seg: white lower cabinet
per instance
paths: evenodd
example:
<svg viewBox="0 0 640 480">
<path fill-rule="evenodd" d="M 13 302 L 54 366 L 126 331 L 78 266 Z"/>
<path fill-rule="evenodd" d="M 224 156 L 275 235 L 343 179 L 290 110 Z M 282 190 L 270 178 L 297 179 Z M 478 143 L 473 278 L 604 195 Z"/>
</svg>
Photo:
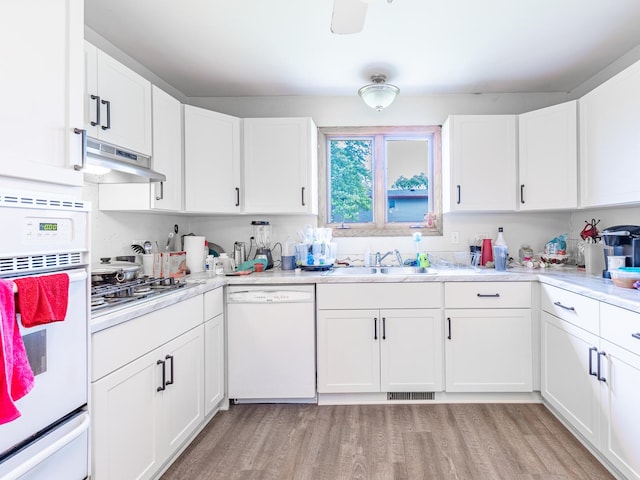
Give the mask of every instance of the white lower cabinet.
<svg viewBox="0 0 640 480">
<path fill-rule="evenodd" d="M 640 314 L 601 302 L 548 285 L 542 285 L 542 393 L 544 400 L 549 404 L 626 479 L 640 480 L 640 424 L 637 420 L 640 401 Z"/>
<path fill-rule="evenodd" d="M 443 382 L 442 349 L 442 316 L 440 308 L 424 308 L 428 306 L 439 307 L 441 302 L 440 284 L 321 284 L 317 286 L 318 300 L 317 332 L 318 378 L 318 393 L 423 392 L 441 391 Z M 421 308 L 394 308 L 401 305 Z M 375 308 L 360 308 L 367 304 Z"/>
<path fill-rule="evenodd" d="M 527 282 L 452 282 L 445 284 L 445 375 L 447 392 L 531 392 L 533 388 L 533 339 L 531 309 L 531 284 Z"/>
<path fill-rule="evenodd" d="M 532 346 L 531 313 L 529 309 L 446 309 L 445 314 L 445 335 L 446 392 L 532 392 Z"/>
<path fill-rule="evenodd" d="M 546 312 L 542 312 L 542 380 L 541 393 L 544 399 L 569 421 L 580 434 L 594 445 L 598 445 L 600 437 L 600 387 L 597 375 L 597 357 L 600 345 L 599 338 L 595 335 L 572 324 Z"/>
<path fill-rule="evenodd" d="M 218 408 L 225 395 L 225 334 L 223 288 L 217 289 L 204 293 L 204 343 L 205 347 L 204 360 L 204 413 L 206 417 Z"/>
<path fill-rule="evenodd" d="M 146 479 L 152 478 L 164 464 L 200 426 L 204 419 L 203 365 L 204 337 L 202 298 L 198 296 L 93 334 L 92 395 L 91 405 L 92 425 L 92 478 L 97 480 Z"/>
</svg>

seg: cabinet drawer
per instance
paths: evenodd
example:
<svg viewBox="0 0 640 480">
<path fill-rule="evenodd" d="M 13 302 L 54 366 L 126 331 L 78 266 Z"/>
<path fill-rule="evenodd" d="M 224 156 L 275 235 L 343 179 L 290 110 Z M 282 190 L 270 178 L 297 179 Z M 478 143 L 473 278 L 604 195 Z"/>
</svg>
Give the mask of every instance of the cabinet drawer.
<svg viewBox="0 0 640 480">
<path fill-rule="evenodd" d="M 223 288 L 218 288 L 204 293 L 204 317 L 205 321 L 213 318 L 218 315 L 222 314 L 224 310 L 224 303 Z"/>
<path fill-rule="evenodd" d="M 446 308 L 531 308 L 531 286 L 530 282 L 450 282 L 445 284 L 445 304 Z"/>
<path fill-rule="evenodd" d="M 380 308 L 438 308 L 442 306 L 441 282 L 432 282 L 430 283 L 399 283 L 339 284 L 317 284 L 317 301 L 318 309 L 347 309 Z"/>
<path fill-rule="evenodd" d="M 92 335 L 91 340 L 92 353 L 91 380 L 95 381 L 100 378 L 168 342 L 195 327 L 203 322 L 203 309 L 201 296 L 197 296 L 160 309 L 98 332 Z"/>
<path fill-rule="evenodd" d="M 636 354 L 640 354 L 640 314 L 632 311 L 604 303 L 600 303 L 600 312 L 601 320 L 600 325 L 602 338 L 610 342 L 618 345 Z"/>
<path fill-rule="evenodd" d="M 541 306 L 542 310 L 599 336 L 599 301 L 553 286 L 543 284 L 541 291 Z"/>
</svg>

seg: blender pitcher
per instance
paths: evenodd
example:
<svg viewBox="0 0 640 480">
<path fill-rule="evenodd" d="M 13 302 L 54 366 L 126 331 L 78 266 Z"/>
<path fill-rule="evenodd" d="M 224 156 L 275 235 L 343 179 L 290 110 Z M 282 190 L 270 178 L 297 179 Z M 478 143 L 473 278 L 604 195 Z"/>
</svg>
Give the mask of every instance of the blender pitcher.
<svg viewBox="0 0 640 480">
<path fill-rule="evenodd" d="M 271 241 L 271 226 L 268 221 L 252 221 L 251 223 L 253 227 L 253 236 L 257 246 L 256 251 L 255 258 L 264 258 L 267 262 L 266 268 L 269 269 L 273 267 L 273 261 L 270 247 Z"/>
</svg>

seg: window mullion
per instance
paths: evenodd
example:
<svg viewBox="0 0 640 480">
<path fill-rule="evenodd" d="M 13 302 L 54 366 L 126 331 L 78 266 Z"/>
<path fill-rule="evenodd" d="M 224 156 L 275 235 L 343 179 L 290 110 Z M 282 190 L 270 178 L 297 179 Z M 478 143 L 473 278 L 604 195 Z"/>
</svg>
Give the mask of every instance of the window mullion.
<svg viewBox="0 0 640 480">
<path fill-rule="evenodd" d="M 374 139 L 374 150 L 373 163 L 375 183 L 374 200 L 374 210 L 375 226 L 379 229 L 384 227 L 386 220 L 386 165 L 385 142 L 383 135 L 376 135 Z"/>
</svg>

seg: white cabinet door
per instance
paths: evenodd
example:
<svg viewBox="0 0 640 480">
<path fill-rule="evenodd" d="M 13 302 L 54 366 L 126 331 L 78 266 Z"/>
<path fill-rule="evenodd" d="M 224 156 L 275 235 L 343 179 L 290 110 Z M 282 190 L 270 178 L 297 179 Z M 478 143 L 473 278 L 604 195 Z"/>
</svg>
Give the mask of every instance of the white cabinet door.
<svg viewBox="0 0 640 480">
<path fill-rule="evenodd" d="M 542 378 L 541 393 L 544 399 L 552 406 L 588 440 L 595 446 L 600 446 L 600 386 L 597 377 L 597 357 L 600 340 L 597 336 L 545 312 L 542 312 L 542 336 L 541 340 L 542 350 Z"/>
<path fill-rule="evenodd" d="M 85 109 L 85 126 L 90 136 L 120 147 L 148 155 L 152 154 L 152 126 L 151 83 L 138 74 L 87 42 L 85 42 L 86 76 Z"/>
<path fill-rule="evenodd" d="M 513 115 L 463 115 L 449 117 L 443 126 L 443 211 L 512 211 L 516 209 L 516 123 L 517 117 Z"/>
<path fill-rule="evenodd" d="M 532 377 L 533 373 L 531 313 L 529 309 L 446 309 L 445 314 L 445 340 L 446 392 L 532 392 Z"/>
<path fill-rule="evenodd" d="M 547 210 L 577 208 L 578 163 L 577 153 L 577 100 L 519 115 L 519 210 Z"/>
<path fill-rule="evenodd" d="M 380 358 L 381 392 L 401 392 L 442 391 L 443 386 L 442 315 L 440 309 L 416 309 L 398 310 L 380 310 L 381 328 L 380 337 Z"/>
<path fill-rule="evenodd" d="M 156 170 L 166 175 L 166 181 L 150 184 L 151 191 L 150 198 L 152 208 L 157 210 L 182 211 L 183 183 L 182 126 L 182 104 L 176 99 L 154 85 L 152 91 L 153 112 L 152 112 L 153 146 L 152 166 Z"/>
<path fill-rule="evenodd" d="M 579 100 L 580 120 L 580 183 L 581 207 L 587 207 L 636 203 L 640 197 L 640 168 L 638 168 L 638 153 L 640 149 L 640 137 L 637 133 L 640 129 L 640 63 L 639 61 L 584 96 Z"/>
<path fill-rule="evenodd" d="M 640 479 L 640 423 L 638 419 L 638 407 L 640 403 L 640 356 L 603 340 L 601 347 L 602 351 L 606 353 L 606 364 L 603 375 L 606 379 L 606 383 L 602 383 L 602 437 L 601 450 L 604 454 L 627 478 L 636 480 Z"/>
<path fill-rule="evenodd" d="M 379 310 L 318 310 L 317 324 L 318 392 L 323 393 L 380 392 L 380 349 L 378 340 L 381 333 L 381 321 L 379 317 Z"/>
<path fill-rule="evenodd" d="M 95 480 L 150 479 L 164 460 L 162 452 L 162 393 L 157 391 L 162 385 L 162 366 L 157 363 L 161 356 L 160 348 L 143 356 L 92 384 L 92 476 Z"/>
<path fill-rule="evenodd" d="M 25 0 L 18 2 L 4 3 L 0 23 L 0 55 L 3 71 L 0 118 L 0 175 L 72 186 L 83 186 L 83 174 L 73 168 L 81 163 L 82 136 L 74 133 L 74 128 L 82 129 L 82 52 L 84 3 L 79 0 Z"/>
<path fill-rule="evenodd" d="M 240 137 L 240 119 L 227 115 L 192 106 L 184 105 L 185 187 L 185 210 L 189 212 L 214 213 L 240 213 L 242 205 L 241 198 Z"/>
<path fill-rule="evenodd" d="M 243 120 L 244 144 L 244 162 L 245 212 L 270 214 L 285 213 L 317 213 L 317 134 L 316 127 L 311 118 L 251 118 Z"/>
<path fill-rule="evenodd" d="M 205 342 L 204 372 L 205 376 L 205 416 L 209 414 L 216 409 L 224 397 L 225 365 L 224 338 L 225 340 L 224 325 L 224 315 L 220 314 L 205 322 L 204 328 Z"/>
<path fill-rule="evenodd" d="M 153 86 L 153 168 L 166 175 L 167 180 L 163 182 L 145 183 L 99 184 L 98 208 L 103 211 L 144 211 L 155 210 L 176 212 L 182 210 L 183 163 L 182 158 L 182 107 L 180 102 L 155 86 Z"/>
<path fill-rule="evenodd" d="M 163 437 L 166 458 L 175 452 L 204 419 L 204 358 L 204 329 L 202 325 L 182 335 L 165 345 L 163 349 L 162 360 L 166 361 L 166 389 L 163 393 L 162 425 L 164 430 Z"/>
</svg>

